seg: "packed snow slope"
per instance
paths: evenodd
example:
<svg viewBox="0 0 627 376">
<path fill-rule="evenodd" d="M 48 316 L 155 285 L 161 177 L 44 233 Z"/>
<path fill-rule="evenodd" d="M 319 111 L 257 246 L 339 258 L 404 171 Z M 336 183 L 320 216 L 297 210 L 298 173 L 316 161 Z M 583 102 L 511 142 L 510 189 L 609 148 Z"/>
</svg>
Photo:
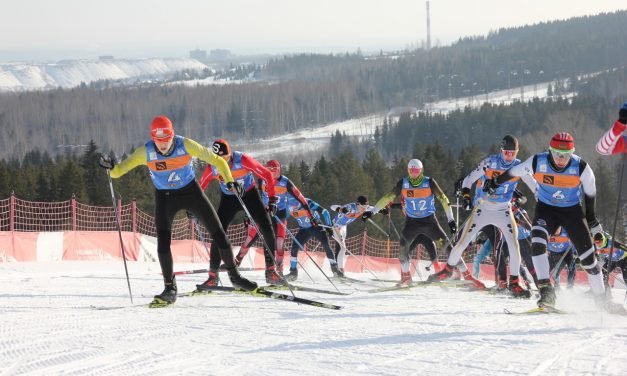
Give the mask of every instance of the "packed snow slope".
<svg viewBox="0 0 627 376">
<path fill-rule="evenodd" d="M 19 91 L 45 89 L 61 87 L 70 88 L 100 80 L 130 80 L 139 78 L 158 77 L 185 70 L 205 70 L 206 65 L 194 59 L 170 58 L 154 59 L 137 59 L 133 60 L 121 59 L 89 60 L 69 60 L 53 63 L 10 63 L 0 64 L 0 91 Z"/>
<path fill-rule="evenodd" d="M 599 312 L 585 294 L 586 286 L 577 286 L 575 291 L 560 291 L 557 304 L 570 314 L 506 315 L 503 310 L 520 311 L 534 307 L 536 300 L 521 300 L 452 288 L 428 287 L 390 292 L 368 293 L 376 282 L 338 284 L 339 289 L 353 294 L 342 296 L 297 292 L 299 296 L 342 305 L 345 309 L 336 311 L 258 297 L 225 293 L 181 298 L 171 308 L 151 309 L 142 306 L 163 289 L 158 263 L 129 263 L 135 305 L 131 305 L 122 263 L 114 262 L 0 263 L 0 283 L 4 287 L 0 295 L 0 375 L 300 375 L 627 375 L 627 318 Z M 302 273 L 298 284 L 327 289 L 334 289 L 316 269 L 310 269 L 315 284 Z M 178 276 L 179 292 L 189 291 L 205 279 L 205 274 Z M 261 283 L 263 271 L 243 273 Z M 201 268 L 207 265 L 176 265 L 176 270 Z M 614 300 L 621 301 L 625 290 L 616 290 Z M 368 281 L 369 273 L 350 275 Z M 126 307 L 98 311 L 92 307 Z M 398 277 L 392 272 L 381 277 Z M 225 275 L 223 284 L 230 285 Z"/>
</svg>

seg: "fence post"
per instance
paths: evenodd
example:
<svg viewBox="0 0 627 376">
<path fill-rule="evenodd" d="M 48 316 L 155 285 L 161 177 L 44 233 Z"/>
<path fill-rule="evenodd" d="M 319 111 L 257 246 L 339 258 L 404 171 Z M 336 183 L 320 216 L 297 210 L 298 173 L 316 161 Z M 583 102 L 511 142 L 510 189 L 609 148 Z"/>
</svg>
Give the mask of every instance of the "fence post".
<svg viewBox="0 0 627 376">
<path fill-rule="evenodd" d="M 132 227 L 132 231 L 134 235 L 137 231 L 137 224 L 136 205 L 136 200 L 135 197 L 132 201 L 131 206 L 131 211 L 132 221 L 131 225 Z"/>
<path fill-rule="evenodd" d="M 366 253 L 367 233 L 367 229 L 364 229 L 364 231 L 362 241 L 362 246 L 361 253 L 362 261 L 360 264 L 360 272 L 363 273 L 364 271 L 364 265 Z"/>
<path fill-rule="evenodd" d="M 192 258 L 191 256 L 192 263 L 195 262 L 194 257 L 195 253 L 194 252 L 194 247 L 196 239 L 195 228 L 192 218 L 188 218 L 188 222 L 190 226 L 191 238 L 191 252 Z M 203 246 L 205 246 L 204 244 L 203 242 Z"/>
<path fill-rule="evenodd" d="M 76 231 L 77 224 L 76 222 L 77 218 L 76 217 L 76 201 L 75 194 L 72 194 L 71 202 L 72 218 L 72 231 Z"/>
<path fill-rule="evenodd" d="M 13 191 L 12 190 L 10 197 L 10 230 L 13 234 L 15 227 L 15 196 Z"/>
<path fill-rule="evenodd" d="M 11 242 L 11 253 L 13 257 L 17 259 L 16 255 L 15 244 L 15 236 L 14 232 L 15 226 L 15 196 L 13 191 L 11 192 L 10 201 L 10 220 Z M 7 259 L 8 261 L 8 256 Z"/>
<path fill-rule="evenodd" d="M 118 199 L 117 202 L 117 207 L 118 223 L 120 223 L 120 228 L 123 232 L 122 227 L 122 214 L 121 212 L 122 208 L 122 204 L 121 199 Z"/>
</svg>

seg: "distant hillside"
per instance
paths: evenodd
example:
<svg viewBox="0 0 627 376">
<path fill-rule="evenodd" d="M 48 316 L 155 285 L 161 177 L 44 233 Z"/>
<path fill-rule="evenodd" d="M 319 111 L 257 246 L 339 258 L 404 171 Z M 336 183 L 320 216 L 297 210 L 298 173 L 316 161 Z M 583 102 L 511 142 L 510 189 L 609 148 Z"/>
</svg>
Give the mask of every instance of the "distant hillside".
<svg viewBox="0 0 627 376">
<path fill-rule="evenodd" d="M 70 88 L 103 80 L 134 80 L 140 78 L 158 78 L 184 70 L 202 70 L 208 68 L 205 64 L 193 59 L 144 59 L 132 60 L 104 59 L 102 60 L 69 60 L 55 63 L 39 64 L 0 64 L 0 91 L 22 91 L 39 89 L 62 88 Z"/>
<path fill-rule="evenodd" d="M 92 139 L 105 150 L 111 149 L 120 154 L 146 140 L 148 123 L 154 115 L 163 114 L 170 116 L 176 124 L 178 132 L 203 142 L 219 136 L 247 142 L 360 117 L 402 106 L 421 107 L 423 103 L 439 99 L 472 96 L 479 99 L 487 92 L 499 89 L 510 89 L 539 82 L 554 82 L 553 89 L 561 91 L 568 81 L 575 91 L 585 90 L 586 81 L 578 78 L 583 75 L 613 69 L 623 69 L 627 56 L 627 10 L 615 13 L 499 30 L 487 36 L 463 39 L 449 47 L 363 56 L 359 52 L 336 55 L 304 54 L 272 60 L 265 66 L 241 70 L 239 76 L 255 80 L 231 85 L 196 86 L 151 84 L 128 88 L 116 87 L 102 90 L 86 87 L 63 90 L 0 94 L 0 128 L 7 137 L 0 139 L 0 158 L 22 157 L 31 150 L 36 149 L 56 154 L 68 145 L 85 145 Z M 50 80 L 57 82 L 74 82 L 91 77 L 85 64 L 77 64 L 54 71 L 71 73 L 65 81 L 52 74 L 35 74 L 35 68 L 26 69 L 23 75 L 30 85 L 45 84 Z M 606 103 L 609 109 L 626 92 L 619 79 L 595 90 L 599 103 Z M 122 74 L 106 63 L 94 63 L 88 68 L 107 67 L 117 74 Z M 128 67 L 119 70 L 131 75 L 133 70 Z M 72 78 L 82 71 L 85 78 Z"/>
</svg>

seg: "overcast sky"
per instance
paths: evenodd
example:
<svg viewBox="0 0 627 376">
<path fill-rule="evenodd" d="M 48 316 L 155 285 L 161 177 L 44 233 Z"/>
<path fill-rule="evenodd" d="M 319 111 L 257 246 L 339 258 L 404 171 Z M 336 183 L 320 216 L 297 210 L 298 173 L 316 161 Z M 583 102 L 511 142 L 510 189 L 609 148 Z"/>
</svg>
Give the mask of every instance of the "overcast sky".
<svg viewBox="0 0 627 376">
<path fill-rule="evenodd" d="M 0 17 L 0 61 L 45 58 L 76 58 L 112 54 L 118 57 L 185 57 L 190 49 L 204 49 L 225 48 L 239 54 L 263 52 L 330 51 L 354 51 L 359 47 L 366 51 L 402 48 L 412 44 L 418 45 L 426 39 L 426 0 L 208 0 L 109 0 L 101 1 L 79 0 L 8 0 L 3 2 Z M 430 0 L 432 44 L 448 44 L 461 36 L 482 35 L 499 28 L 627 9 L 627 0 Z"/>
</svg>

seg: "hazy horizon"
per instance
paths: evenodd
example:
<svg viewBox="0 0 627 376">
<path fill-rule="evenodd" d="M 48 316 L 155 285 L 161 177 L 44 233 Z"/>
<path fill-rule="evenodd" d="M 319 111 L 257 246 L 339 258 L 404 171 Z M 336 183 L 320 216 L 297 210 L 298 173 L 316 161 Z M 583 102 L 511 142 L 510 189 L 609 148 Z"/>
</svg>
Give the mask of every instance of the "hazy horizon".
<svg viewBox="0 0 627 376">
<path fill-rule="evenodd" d="M 177 4 L 164 0 L 135 0 L 131 2 L 120 0 L 96 3 L 73 0 L 25 0 L 5 5 L 0 16 L 0 34 L 7 36 L 0 44 L 0 62 L 96 58 L 102 55 L 112 55 L 119 58 L 168 57 L 189 57 L 189 51 L 197 48 L 207 51 L 218 48 L 227 49 L 238 55 L 295 53 L 300 52 L 330 52 L 396 50 L 412 45 L 419 46 L 426 40 L 426 1 L 406 0 L 391 0 L 385 3 L 377 0 L 322 0 L 312 3 L 295 0 L 267 0 L 263 2 L 232 0 L 225 2 L 208 2 L 201 0 L 188 0 Z M 503 27 L 520 26 L 626 9 L 625 1 L 601 0 L 589 2 L 522 0 L 515 3 L 492 0 L 469 2 L 461 0 L 430 0 L 432 45 L 448 45 L 461 37 L 483 35 Z"/>
</svg>

